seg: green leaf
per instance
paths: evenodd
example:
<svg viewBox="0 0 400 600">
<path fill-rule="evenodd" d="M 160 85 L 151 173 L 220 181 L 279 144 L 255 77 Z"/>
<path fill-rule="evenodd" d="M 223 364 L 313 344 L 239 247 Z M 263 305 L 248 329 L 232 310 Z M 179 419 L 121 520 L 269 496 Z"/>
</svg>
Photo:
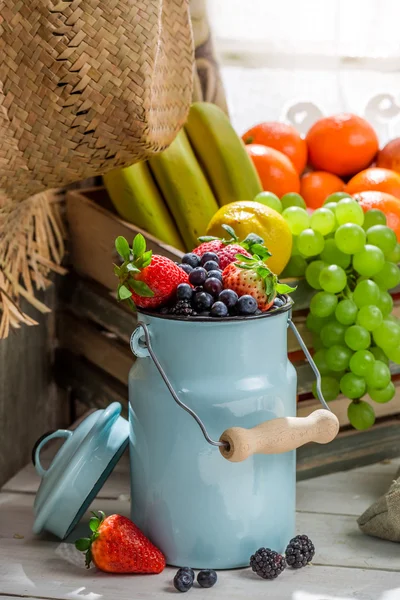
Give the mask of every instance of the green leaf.
<svg viewBox="0 0 400 600">
<path fill-rule="evenodd" d="M 90 521 L 89 522 L 89 526 L 91 530 L 91 531 L 96 532 L 98 529 L 100 525 L 100 519 L 96 517 L 91 517 Z"/>
<path fill-rule="evenodd" d="M 256 234 L 252 233 L 250 233 L 243 241 L 241 245 L 245 244 L 250 247 L 250 248 L 256 244 L 261 245 L 265 244 L 264 243 L 264 239 Z"/>
<path fill-rule="evenodd" d="M 85 563 L 87 570 L 88 568 L 89 570 L 92 559 L 92 553 L 90 548 L 89 548 L 86 553 L 85 558 Z"/>
<path fill-rule="evenodd" d="M 118 236 L 115 241 L 115 246 L 118 253 L 124 260 L 129 260 L 130 256 L 130 250 L 129 245 L 126 239 L 122 236 Z"/>
<path fill-rule="evenodd" d="M 125 285 L 121 284 L 118 288 L 118 298 L 121 300 L 125 300 L 131 297 L 132 295 L 132 293 Z"/>
<path fill-rule="evenodd" d="M 235 255 L 235 258 L 241 262 L 252 264 L 255 264 L 254 258 L 252 257 L 247 257 L 246 255 L 238 253 L 238 254 Z"/>
<path fill-rule="evenodd" d="M 133 263 L 129 262 L 126 266 L 126 270 L 130 272 L 132 272 L 139 273 L 140 271 Z"/>
<path fill-rule="evenodd" d="M 132 299 L 133 298 L 128 298 L 126 301 L 132 311 L 136 312 L 136 306 Z"/>
<path fill-rule="evenodd" d="M 286 284 L 278 283 L 277 283 L 276 287 L 276 291 L 280 294 L 284 294 L 294 292 L 297 288 L 297 286 L 295 287 L 294 288 Z"/>
<path fill-rule="evenodd" d="M 145 252 L 142 257 L 142 268 L 144 268 L 148 266 L 151 262 L 152 258 L 152 250 L 148 250 L 150 251 Z"/>
<path fill-rule="evenodd" d="M 114 273 L 118 278 L 120 275 L 121 269 L 115 264 L 113 264 Z"/>
<path fill-rule="evenodd" d="M 260 244 L 254 244 L 251 248 L 251 252 L 255 255 L 256 255 L 262 259 L 268 258 L 272 256 L 272 254 L 270 253 L 266 247 Z"/>
<path fill-rule="evenodd" d="M 234 242 L 238 241 L 238 238 L 233 228 L 230 226 L 226 224 L 222 224 L 221 227 L 231 236 L 231 240 L 228 240 L 231 242 L 236 241 Z"/>
<path fill-rule="evenodd" d="M 135 292 L 136 293 L 140 296 L 143 297 L 153 297 L 154 293 L 147 284 L 141 281 L 136 280 L 132 280 L 130 284 Z"/>
<path fill-rule="evenodd" d="M 142 234 L 138 233 L 135 237 L 133 241 L 133 251 L 134 259 L 136 259 L 142 256 L 146 249 L 146 243 L 145 239 Z"/>
<path fill-rule="evenodd" d="M 220 238 L 213 236 L 202 236 L 198 238 L 199 241 L 203 243 L 204 242 L 208 242 L 213 241 L 221 239 Z"/>
<path fill-rule="evenodd" d="M 77 540 L 76 539 L 75 545 L 76 549 L 83 552 L 87 551 L 90 547 L 91 543 L 91 539 L 89 538 L 81 538 Z"/>
</svg>

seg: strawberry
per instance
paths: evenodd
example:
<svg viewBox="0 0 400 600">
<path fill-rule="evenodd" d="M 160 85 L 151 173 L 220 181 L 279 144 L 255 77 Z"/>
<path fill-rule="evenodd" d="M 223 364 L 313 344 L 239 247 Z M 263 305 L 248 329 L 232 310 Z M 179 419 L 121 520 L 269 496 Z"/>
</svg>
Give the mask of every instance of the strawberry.
<svg viewBox="0 0 400 600">
<path fill-rule="evenodd" d="M 137 234 L 134 239 L 132 249 L 124 237 L 120 236 L 116 239 L 115 246 L 124 263 L 120 266 L 114 265 L 114 271 L 119 279 L 118 294 L 118 300 L 127 300 L 133 310 L 137 307 L 146 309 L 160 307 L 173 297 L 179 284 L 188 282 L 188 275 L 167 257 L 152 254 L 152 250 L 146 251 L 146 243 L 144 238 L 141 234 Z"/>
<path fill-rule="evenodd" d="M 155 547 L 133 522 L 123 516 L 115 514 L 108 517 L 100 510 L 98 514 L 94 513 L 89 523 L 92 534 L 90 538 L 82 538 L 76 541 L 75 545 L 77 549 L 85 553 L 85 564 L 88 569 L 92 561 L 98 569 L 111 573 L 161 573 L 166 566 L 165 558 L 159 549 Z"/>
<path fill-rule="evenodd" d="M 229 264 L 235 261 L 237 254 L 241 254 L 247 257 L 251 257 L 254 253 L 265 259 L 271 255 L 265 247 L 263 239 L 255 234 L 249 234 L 240 244 L 238 238 L 233 228 L 225 224 L 221 226 L 232 236 L 228 239 L 223 239 L 212 236 L 203 236 L 198 239 L 203 242 L 192 251 L 199 256 L 203 256 L 206 252 L 213 252 L 217 254 L 219 258 L 220 268 L 223 269 Z"/>
<path fill-rule="evenodd" d="M 270 308 L 274 300 L 277 293 L 289 293 L 296 289 L 284 284 L 279 283 L 277 277 L 266 265 L 262 258 L 256 255 L 250 258 L 242 253 L 236 255 L 237 262 L 231 263 L 224 269 L 222 274 L 224 287 L 226 289 L 231 289 L 237 293 L 239 297 L 245 295 L 250 295 L 256 299 L 259 309 L 264 312 Z"/>
</svg>

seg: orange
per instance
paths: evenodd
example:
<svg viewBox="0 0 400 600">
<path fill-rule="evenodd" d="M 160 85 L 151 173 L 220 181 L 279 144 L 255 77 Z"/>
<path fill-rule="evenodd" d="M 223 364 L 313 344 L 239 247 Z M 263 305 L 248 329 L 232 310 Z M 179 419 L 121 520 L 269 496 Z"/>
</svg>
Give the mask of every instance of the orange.
<svg viewBox="0 0 400 600">
<path fill-rule="evenodd" d="M 280 122 L 263 122 L 253 127 L 244 133 L 242 137 L 243 141 L 247 144 L 261 144 L 275 149 L 286 155 L 292 162 L 297 172 L 301 174 L 306 166 L 307 160 L 307 144 L 294 127 Z"/>
<path fill-rule="evenodd" d="M 286 155 L 279 151 L 269 147 L 257 144 L 247 144 L 246 149 L 253 161 L 259 175 L 264 191 L 270 191 L 280 197 L 289 192 L 299 192 L 300 188 L 300 183 L 299 176 L 290 160 Z"/>
<path fill-rule="evenodd" d="M 316 209 L 322 206 L 327 196 L 335 192 L 343 191 L 345 186 L 344 182 L 340 178 L 333 174 L 323 171 L 316 171 L 305 174 L 300 181 L 300 194 L 309 208 Z"/>
<path fill-rule="evenodd" d="M 386 215 L 387 225 L 395 231 L 399 243 L 400 241 L 400 200 L 394 196 L 384 192 L 378 191 L 364 191 L 354 195 L 354 197 L 360 204 L 364 212 L 366 212 L 373 208 L 381 210 Z"/>
<path fill-rule="evenodd" d="M 357 116 L 350 114 L 340 114 L 335 116 L 320 119 L 309 130 L 306 137 L 309 155 L 309 161 L 316 170 L 324 170 L 340 176 L 351 175 L 369 166 L 377 152 L 379 147 L 377 135 L 368 122 Z"/>
<path fill-rule="evenodd" d="M 388 143 L 383 149 L 379 151 L 377 158 L 377 167 L 380 167 L 390 169 L 400 173 L 400 138 L 396 138 Z"/>
<path fill-rule="evenodd" d="M 400 198 L 400 174 L 388 169 L 380 168 L 371 168 L 360 172 L 351 179 L 348 183 L 345 190 L 347 193 L 352 194 L 364 191 L 381 191 Z"/>
</svg>

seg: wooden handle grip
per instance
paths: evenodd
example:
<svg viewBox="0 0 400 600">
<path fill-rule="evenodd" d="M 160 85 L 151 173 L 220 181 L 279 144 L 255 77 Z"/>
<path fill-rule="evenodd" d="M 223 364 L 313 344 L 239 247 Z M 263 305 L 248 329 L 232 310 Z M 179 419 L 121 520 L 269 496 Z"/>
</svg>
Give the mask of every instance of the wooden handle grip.
<svg viewBox="0 0 400 600">
<path fill-rule="evenodd" d="M 221 435 L 220 440 L 228 443 L 230 445 L 219 448 L 223 457 L 232 462 L 240 462 L 257 453 L 262 454 L 276 454 L 291 451 L 309 442 L 314 442 L 325 444 L 333 440 L 337 435 L 339 428 L 339 422 L 335 414 L 325 409 L 318 409 L 305 418 L 295 417 L 289 417 L 279 418 L 264 422 L 250 429 L 235 427 L 228 429 Z"/>
</svg>

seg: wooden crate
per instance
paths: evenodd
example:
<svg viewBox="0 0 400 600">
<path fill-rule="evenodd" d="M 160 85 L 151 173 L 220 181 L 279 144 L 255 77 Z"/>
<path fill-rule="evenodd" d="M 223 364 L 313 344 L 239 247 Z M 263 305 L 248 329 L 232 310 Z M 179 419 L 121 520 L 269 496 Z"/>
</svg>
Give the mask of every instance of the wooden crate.
<svg viewBox="0 0 400 600">
<path fill-rule="evenodd" d="M 114 241 L 119 234 L 131 240 L 138 231 L 144 234 L 150 248 L 156 253 L 163 254 L 177 261 L 183 254 L 116 216 L 113 212 L 105 190 L 98 188 L 84 191 L 71 191 L 67 198 L 67 210 L 70 232 L 73 272 L 65 279 L 62 294 L 63 313 L 58 322 L 59 348 L 56 361 L 56 374 L 59 385 L 72 391 L 82 404 L 88 406 L 104 406 L 114 400 L 120 401 L 126 409 L 128 400 L 127 383 L 129 370 L 134 360 L 129 348 L 129 339 L 137 321 L 135 315 L 122 304 L 116 302 L 116 280 L 111 264 L 116 260 Z M 396 397 L 386 405 L 372 402 L 377 418 L 377 425 L 367 432 L 356 432 L 350 428 L 347 413 L 348 399 L 340 397 L 329 404 L 339 419 L 342 430 L 336 441 L 327 446 L 309 445 L 298 450 L 298 470 L 301 477 L 312 476 L 342 468 L 349 468 L 383 458 L 400 454 L 400 428 L 397 420 L 400 416 L 400 365 L 391 364 L 391 369 L 395 377 Z M 314 378 L 312 371 L 291 331 L 289 331 L 288 343 L 289 357 L 298 372 L 298 416 L 305 416 L 320 405 L 312 396 L 311 389 Z M 303 281 L 296 281 L 298 288 L 294 294 L 295 308 L 293 318 L 307 345 L 311 346 L 312 340 L 305 324 L 311 293 Z M 395 310 L 400 317 L 400 300 L 395 298 Z"/>
</svg>

